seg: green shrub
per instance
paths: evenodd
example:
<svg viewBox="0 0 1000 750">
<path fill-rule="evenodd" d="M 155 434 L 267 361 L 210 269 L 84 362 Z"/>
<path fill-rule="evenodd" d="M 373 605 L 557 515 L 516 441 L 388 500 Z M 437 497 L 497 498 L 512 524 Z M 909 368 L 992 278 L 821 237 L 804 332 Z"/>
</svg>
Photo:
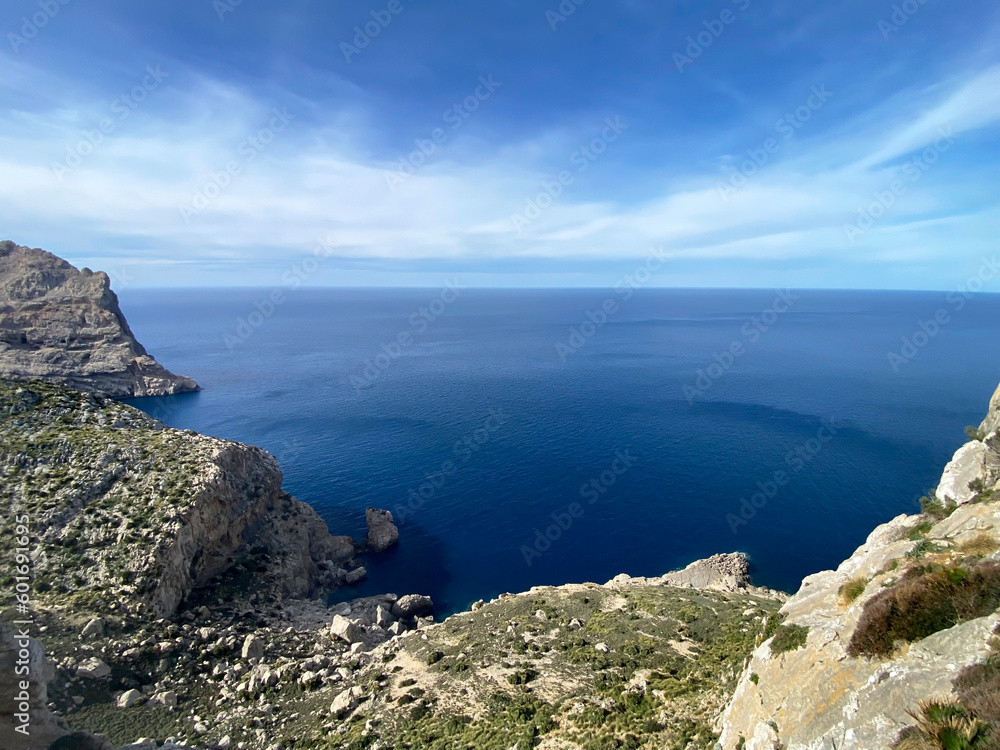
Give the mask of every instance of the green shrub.
<svg viewBox="0 0 1000 750">
<path fill-rule="evenodd" d="M 750 679 L 755 685 L 759 685 L 759 675 L 753 672 L 750 676 Z"/>
<path fill-rule="evenodd" d="M 973 441 L 983 441 L 987 434 L 980 430 L 979 427 L 970 425 L 965 427 L 965 433 L 968 438 Z"/>
<path fill-rule="evenodd" d="M 429 665 L 433 665 L 439 662 L 444 658 L 444 654 L 439 651 L 434 651 L 427 655 L 426 662 Z"/>
<path fill-rule="evenodd" d="M 771 643 L 771 652 L 774 654 L 781 654 L 799 649 L 806 645 L 809 628 L 797 625 L 781 625 L 777 630 L 775 635 Z"/>
<path fill-rule="evenodd" d="M 949 498 L 945 500 L 938 498 L 935 491 L 931 491 L 928 495 L 920 498 L 921 511 L 926 515 L 938 521 L 942 520 L 948 517 L 957 510 L 958 505 L 953 499 Z"/>
<path fill-rule="evenodd" d="M 892 653 L 897 641 L 913 642 L 966 621 L 990 614 L 1000 606 L 1000 564 L 987 561 L 971 568 L 938 566 L 910 571 L 896 587 L 879 592 L 867 602 L 848 648 L 850 656 L 885 657 Z"/>
<path fill-rule="evenodd" d="M 907 538 L 911 541 L 918 541 L 926 536 L 927 533 L 932 529 L 934 524 L 929 521 L 924 521 L 910 530 L 907 534 Z"/>
<path fill-rule="evenodd" d="M 899 750 L 922 750 L 926 749 L 955 750 L 986 750 L 991 732 L 991 726 L 969 712 L 966 707 L 955 701 L 923 701 L 917 712 L 908 712 L 916 722 L 916 726 L 904 731 L 899 742 L 896 746 Z"/>
<path fill-rule="evenodd" d="M 930 554 L 941 552 L 944 548 L 929 539 L 922 539 L 907 553 L 907 557 L 911 559 L 918 559 Z"/>
<path fill-rule="evenodd" d="M 838 593 L 841 600 L 845 605 L 850 605 L 860 597 L 866 589 L 870 579 L 858 576 L 850 580 L 841 586 Z"/>
<path fill-rule="evenodd" d="M 524 685 L 530 682 L 538 676 L 538 673 L 530 669 L 516 672 L 507 677 L 508 682 L 513 685 Z"/>
</svg>

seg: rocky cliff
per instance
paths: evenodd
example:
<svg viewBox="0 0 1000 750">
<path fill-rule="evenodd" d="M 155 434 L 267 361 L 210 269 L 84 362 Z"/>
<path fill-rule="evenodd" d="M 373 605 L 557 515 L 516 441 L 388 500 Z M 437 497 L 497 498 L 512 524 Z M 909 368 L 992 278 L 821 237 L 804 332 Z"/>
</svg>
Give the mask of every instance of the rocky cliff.
<svg viewBox="0 0 1000 750">
<path fill-rule="evenodd" d="M 1000 748 L 1000 556 L 1000 497 L 994 497 L 1000 477 L 1000 390 L 976 437 L 961 449 L 945 471 L 937 491 L 924 500 L 921 516 L 901 516 L 875 530 L 864 544 L 836 570 L 809 576 L 780 612 L 784 622 L 755 652 L 719 725 L 723 750 L 881 750 L 899 745 L 908 748 Z"/>
<path fill-rule="evenodd" d="M 0 245 L 0 377 L 39 378 L 72 386 L 89 392 L 120 398 L 166 395 L 198 390 L 197 384 L 189 378 L 172 374 L 155 361 L 136 340 L 123 316 L 107 275 L 79 269 L 50 253 L 4 241 Z"/>
<path fill-rule="evenodd" d="M 342 580 L 348 573 L 341 565 L 355 554 L 352 539 L 332 536 L 314 510 L 283 492 L 278 462 L 261 449 L 168 428 L 135 409 L 115 401 L 47 383 L 0 381 L 0 473 L 4 478 L 2 531 L 13 539 L 16 516 L 26 517 L 37 549 L 31 570 L 38 604 L 78 611 L 170 617 L 187 594 L 232 568 L 238 557 L 257 556 L 257 590 L 283 596 L 305 595 Z"/>
</svg>

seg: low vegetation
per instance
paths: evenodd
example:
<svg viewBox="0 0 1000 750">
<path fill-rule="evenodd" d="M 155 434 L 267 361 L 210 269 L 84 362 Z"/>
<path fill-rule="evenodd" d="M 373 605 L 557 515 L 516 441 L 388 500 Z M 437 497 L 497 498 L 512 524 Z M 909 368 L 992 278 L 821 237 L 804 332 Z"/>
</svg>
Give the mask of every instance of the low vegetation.
<svg viewBox="0 0 1000 750">
<path fill-rule="evenodd" d="M 922 513 L 937 521 L 943 520 L 955 512 L 959 506 L 953 499 L 949 498 L 943 500 L 938 497 L 935 491 L 931 491 L 928 495 L 921 498 L 920 503 Z"/>
<path fill-rule="evenodd" d="M 1000 605 L 1000 563 L 984 562 L 967 567 L 959 564 L 915 566 L 906 572 L 895 586 L 880 592 L 868 600 L 848 648 L 850 656 L 886 657 L 892 654 L 898 642 L 914 642 L 959 624 L 994 612 Z"/>
<path fill-rule="evenodd" d="M 842 604 L 848 606 L 857 600 L 865 591 L 869 582 L 868 578 L 860 576 L 851 579 L 840 588 L 838 593 Z"/>
<path fill-rule="evenodd" d="M 780 602 L 745 595 L 714 593 L 655 586 L 615 589 L 586 585 L 506 597 L 424 631 L 427 639 L 408 638 L 399 643 L 392 664 L 400 667 L 359 709 L 356 718 L 309 732 L 301 725 L 279 739 L 286 748 L 366 748 L 381 740 L 382 747 L 416 750 L 533 748 L 540 745 L 598 750 L 617 748 L 666 748 L 670 750 L 711 750 L 717 740 L 711 725 L 736 685 L 744 663 L 764 631 L 763 618 L 772 616 Z M 323 714 L 323 699 L 316 696 L 287 709 L 305 716 Z M 428 689 L 414 701 L 410 697 L 414 680 Z M 359 672 L 355 684 L 371 684 L 371 674 Z"/>
<path fill-rule="evenodd" d="M 808 627 L 791 624 L 786 624 L 779 627 L 771 643 L 771 652 L 774 654 L 781 654 L 793 651 L 803 647 L 806 645 L 809 629 Z"/>
<path fill-rule="evenodd" d="M 989 724 L 979 719 L 958 702 L 950 700 L 922 702 L 918 710 L 910 713 L 916 722 L 916 726 L 906 731 L 895 747 L 899 750 L 985 750 L 991 733 L 991 728 Z"/>
</svg>

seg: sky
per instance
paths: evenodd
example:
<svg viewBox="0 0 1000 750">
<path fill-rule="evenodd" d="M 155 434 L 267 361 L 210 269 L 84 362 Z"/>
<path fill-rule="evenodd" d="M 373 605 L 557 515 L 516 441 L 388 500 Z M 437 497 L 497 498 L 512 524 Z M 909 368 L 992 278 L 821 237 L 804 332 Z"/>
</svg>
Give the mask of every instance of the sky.
<svg viewBox="0 0 1000 750">
<path fill-rule="evenodd" d="M 607 286 L 657 257 L 656 286 L 955 289 L 991 266 L 1000 227 L 1000 8 L 995 1 L 890 0 L 535 0 L 353 0 L 177 0 L 151 4 L 120 0 L 5 0 L 0 18 L 0 238 L 47 249 L 81 266 L 108 271 L 117 286 L 276 286 L 294 279 L 313 286 L 435 286 L 448 276 L 473 286 Z M 985 288 L 1000 292 L 1000 273 Z"/>
</svg>

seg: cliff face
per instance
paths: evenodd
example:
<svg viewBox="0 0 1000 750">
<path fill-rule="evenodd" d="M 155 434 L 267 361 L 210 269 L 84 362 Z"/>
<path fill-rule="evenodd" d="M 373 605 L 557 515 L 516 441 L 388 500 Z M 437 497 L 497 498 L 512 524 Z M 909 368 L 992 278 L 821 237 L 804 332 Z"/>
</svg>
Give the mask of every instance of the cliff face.
<svg viewBox="0 0 1000 750">
<path fill-rule="evenodd" d="M 333 537 L 313 509 L 281 491 L 282 476 L 275 459 L 261 449 L 167 428 L 135 409 L 105 398 L 45 383 L 0 381 L 0 475 L 4 476 L 2 531 L 11 533 L 15 515 L 28 516 L 31 534 L 38 544 L 32 568 L 37 601 L 84 612 L 169 616 L 188 593 L 230 569 L 238 559 L 255 555 L 256 587 L 284 596 L 305 595 L 347 576 L 340 564 L 354 555 L 354 544 L 348 537 Z"/>
<path fill-rule="evenodd" d="M 0 377 L 41 378 L 98 394 L 121 398 L 168 395 L 199 389 L 192 379 L 172 374 L 155 361 L 136 340 L 123 316 L 107 275 L 76 268 L 52 254 L 4 241 L 0 243 Z"/>
<path fill-rule="evenodd" d="M 879 750 L 892 747 L 904 732 L 914 748 L 965 747 L 1000 748 L 1000 680 L 1000 640 L 996 636 L 1000 619 L 1000 497 L 994 498 L 1000 476 L 1000 390 L 980 430 L 981 440 L 974 440 L 960 449 L 945 471 L 935 497 L 928 498 L 921 516 L 901 516 L 875 530 L 864 545 L 836 570 L 809 576 L 781 611 L 785 618 L 781 632 L 757 648 L 719 725 L 722 748 L 752 750 Z M 914 729 L 916 715 L 928 719 L 922 702 L 959 703 L 955 711 L 969 731 L 993 724 L 991 744 L 922 744 L 930 737 Z"/>
</svg>

